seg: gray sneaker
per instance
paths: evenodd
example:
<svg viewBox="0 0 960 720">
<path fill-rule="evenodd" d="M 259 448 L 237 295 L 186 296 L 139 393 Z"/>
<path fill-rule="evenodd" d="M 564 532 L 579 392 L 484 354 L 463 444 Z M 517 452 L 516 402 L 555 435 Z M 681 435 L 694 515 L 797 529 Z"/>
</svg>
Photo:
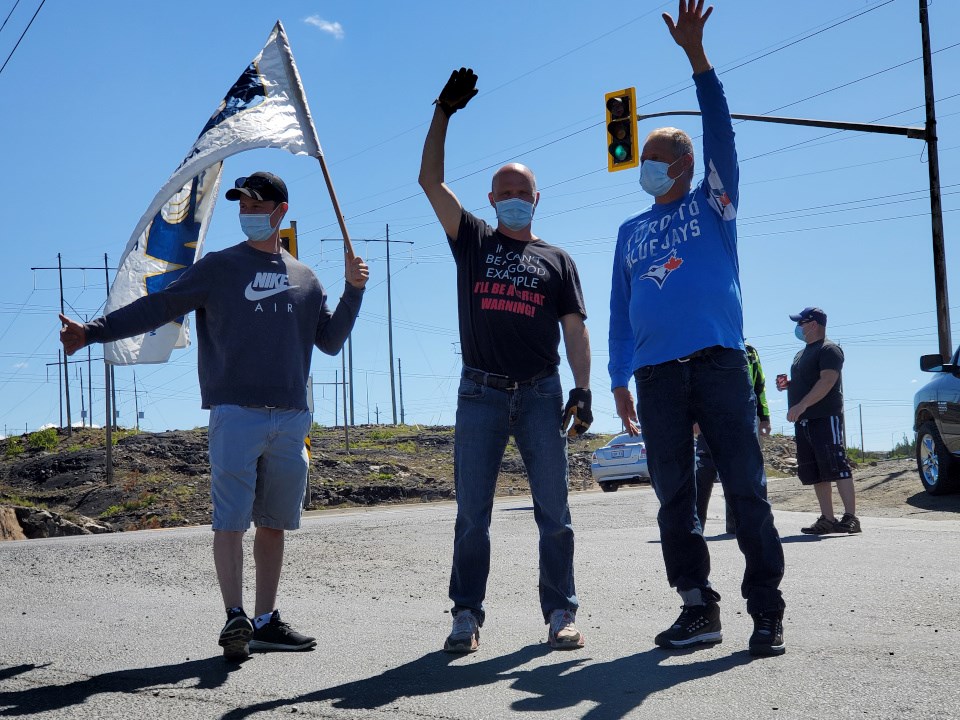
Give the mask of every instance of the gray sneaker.
<svg viewBox="0 0 960 720">
<path fill-rule="evenodd" d="M 576 617 L 575 611 L 556 609 L 551 612 L 549 620 L 548 642 L 551 648 L 558 649 L 576 649 L 581 648 L 585 645 L 584 635 L 575 627 Z"/>
<path fill-rule="evenodd" d="M 457 611 L 453 619 L 452 631 L 445 641 L 444 650 L 451 653 L 471 653 L 478 651 L 479 639 L 479 624 L 478 620 L 472 611 L 468 609 Z"/>
</svg>

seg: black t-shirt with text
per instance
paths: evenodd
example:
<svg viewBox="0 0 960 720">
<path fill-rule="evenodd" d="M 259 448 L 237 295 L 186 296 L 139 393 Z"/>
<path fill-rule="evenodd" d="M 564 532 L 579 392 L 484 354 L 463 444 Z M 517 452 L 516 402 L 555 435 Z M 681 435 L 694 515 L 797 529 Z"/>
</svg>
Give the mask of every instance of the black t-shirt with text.
<svg viewBox="0 0 960 720">
<path fill-rule="evenodd" d="M 543 241 L 527 242 L 515 240 L 502 235 L 481 219 L 464 210 L 456 240 L 448 239 L 457 267 L 457 289 L 463 365 L 523 381 L 559 364 L 560 317 L 574 313 L 587 317 L 576 265 L 566 252 Z"/>
<path fill-rule="evenodd" d="M 818 381 L 822 370 L 834 370 L 841 373 L 845 355 L 840 347 L 828 339 L 807 344 L 795 357 L 792 364 L 788 389 L 788 405 L 792 407 L 801 401 Z M 799 419 L 804 420 L 843 415 L 842 374 L 826 396 L 806 410 Z"/>
</svg>

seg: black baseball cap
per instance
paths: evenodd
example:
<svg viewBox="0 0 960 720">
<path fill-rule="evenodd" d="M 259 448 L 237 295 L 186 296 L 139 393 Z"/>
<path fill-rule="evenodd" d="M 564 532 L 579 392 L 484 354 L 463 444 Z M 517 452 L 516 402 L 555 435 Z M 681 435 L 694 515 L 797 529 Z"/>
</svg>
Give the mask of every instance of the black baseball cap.
<svg viewBox="0 0 960 720">
<path fill-rule="evenodd" d="M 235 182 L 235 186 L 225 193 L 226 200 L 237 201 L 243 195 L 259 201 L 288 202 L 288 195 L 285 183 L 274 174 L 266 172 L 255 172 L 249 176 L 238 178 Z"/>
<path fill-rule="evenodd" d="M 797 314 L 789 316 L 792 321 L 797 322 L 808 320 L 814 320 L 824 327 L 827 323 L 827 317 L 825 312 L 821 309 L 817 307 L 806 307 Z"/>
</svg>

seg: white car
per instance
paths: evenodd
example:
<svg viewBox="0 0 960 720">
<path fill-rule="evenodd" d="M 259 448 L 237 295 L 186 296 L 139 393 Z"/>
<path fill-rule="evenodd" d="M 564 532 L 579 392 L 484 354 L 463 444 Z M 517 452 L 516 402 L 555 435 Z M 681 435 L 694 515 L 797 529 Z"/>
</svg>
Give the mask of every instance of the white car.
<svg viewBox="0 0 960 720">
<path fill-rule="evenodd" d="M 621 485 L 648 482 L 650 478 L 647 464 L 647 451 L 642 435 L 634 436 L 624 433 L 614 437 L 607 444 L 593 452 L 591 462 L 592 476 L 604 492 L 615 492 Z"/>
</svg>

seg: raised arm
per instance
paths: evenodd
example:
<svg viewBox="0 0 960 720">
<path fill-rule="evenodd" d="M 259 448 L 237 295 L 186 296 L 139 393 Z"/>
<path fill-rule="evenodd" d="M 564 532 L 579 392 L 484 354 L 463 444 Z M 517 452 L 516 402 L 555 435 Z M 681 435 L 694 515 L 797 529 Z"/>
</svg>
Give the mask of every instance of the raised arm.
<svg viewBox="0 0 960 720">
<path fill-rule="evenodd" d="M 476 83 L 477 77 L 471 69 L 462 68 L 454 71 L 435 102 L 436 109 L 425 141 L 419 177 L 419 182 L 434 210 L 447 236 L 456 239 L 463 208 L 456 196 L 444 183 L 444 158 L 446 134 L 450 116 L 463 107 L 477 94 Z"/>
</svg>

